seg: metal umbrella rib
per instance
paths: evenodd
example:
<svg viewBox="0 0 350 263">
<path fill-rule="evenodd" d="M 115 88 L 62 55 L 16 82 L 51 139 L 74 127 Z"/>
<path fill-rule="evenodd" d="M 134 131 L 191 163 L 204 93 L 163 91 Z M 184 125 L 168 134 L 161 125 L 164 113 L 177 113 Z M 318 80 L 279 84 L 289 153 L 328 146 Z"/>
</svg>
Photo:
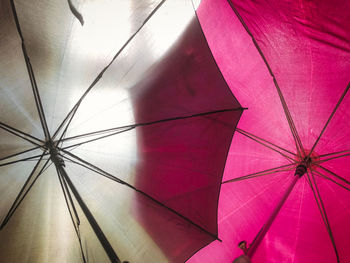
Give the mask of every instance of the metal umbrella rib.
<svg viewBox="0 0 350 263">
<path fill-rule="evenodd" d="M 32 66 L 26 48 L 20 25 L 17 14 L 15 5 L 14 0 L 10 0 L 11 6 L 17 29 L 17 30 L 22 42 L 22 49 L 24 58 L 28 72 L 36 105 L 40 120 L 46 140 L 50 140 L 50 135 L 45 116 L 37 84 Z"/>
</svg>

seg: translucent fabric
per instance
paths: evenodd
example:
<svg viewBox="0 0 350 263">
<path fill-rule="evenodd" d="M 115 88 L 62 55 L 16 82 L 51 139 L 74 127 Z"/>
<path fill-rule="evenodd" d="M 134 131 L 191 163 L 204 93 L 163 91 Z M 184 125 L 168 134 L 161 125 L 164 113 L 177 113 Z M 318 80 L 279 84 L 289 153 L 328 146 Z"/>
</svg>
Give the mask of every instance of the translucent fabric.
<svg viewBox="0 0 350 263">
<path fill-rule="evenodd" d="M 294 176 L 294 170 L 308 155 L 312 160 L 307 165 L 308 173 L 299 179 L 264 237 L 251 257 L 253 263 L 262 262 L 350 262 L 349 226 L 350 214 L 348 207 L 349 194 L 349 164 L 350 98 L 348 93 L 350 76 L 350 6 L 348 1 L 265 1 L 203 0 L 198 10 L 199 19 L 213 54 L 229 86 L 242 105 L 248 108 L 243 114 L 232 143 L 226 164 L 219 204 L 219 236 L 223 242 L 216 241 L 197 253 L 187 262 L 232 262 L 244 252 L 238 248 L 238 243 L 245 240 L 250 246 L 272 213 Z"/>
<path fill-rule="evenodd" d="M 110 262 L 111 258 L 92 221 L 93 217 L 119 259 L 112 262 L 183 262 L 201 248 L 218 238 L 217 218 L 219 193 L 225 164 L 234 131 L 243 109 L 231 92 L 213 58 L 197 18 L 192 2 L 183 0 L 151 1 L 126 0 L 112 1 L 61 1 L 20 0 L 16 1 L 1 1 L 0 60 L 1 117 L 0 130 L 1 139 L 0 150 L 0 262 Z M 81 14 L 84 24 L 73 15 L 71 11 Z"/>
</svg>

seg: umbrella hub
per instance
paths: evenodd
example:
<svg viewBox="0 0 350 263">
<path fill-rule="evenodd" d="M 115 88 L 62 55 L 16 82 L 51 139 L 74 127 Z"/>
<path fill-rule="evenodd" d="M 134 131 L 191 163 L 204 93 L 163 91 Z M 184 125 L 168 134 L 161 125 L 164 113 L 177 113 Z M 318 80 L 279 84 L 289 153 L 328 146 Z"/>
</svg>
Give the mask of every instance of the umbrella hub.
<svg viewBox="0 0 350 263">
<path fill-rule="evenodd" d="M 300 177 L 306 173 L 308 168 L 311 168 L 315 166 L 315 161 L 316 163 L 319 159 L 319 155 L 314 152 L 313 151 L 310 155 L 310 151 L 305 150 L 305 155 L 299 157 L 299 163 L 297 167 L 296 168 L 295 175 L 297 175 Z"/>
<path fill-rule="evenodd" d="M 295 174 L 296 175 L 300 177 L 304 175 L 307 171 L 307 170 L 311 165 L 313 160 L 311 156 L 308 156 L 306 153 L 306 156 L 302 158 L 302 160 L 300 161 L 298 166 L 296 167 Z"/>
<path fill-rule="evenodd" d="M 296 161 L 299 165 L 303 165 L 307 168 L 305 169 L 311 168 L 316 169 L 317 166 L 316 165 L 317 163 L 320 159 L 319 155 L 314 151 L 310 154 L 310 150 L 306 149 L 305 148 L 305 153 L 301 155 L 299 155 Z"/>
<path fill-rule="evenodd" d="M 45 145 L 48 149 L 50 153 L 50 157 L 53 163 L 58 164 L 65 167 L 64 161 L 61 157 L 59 153 L 59 150 L 55 144 L 52 140 L 47 140 L 49 141 L 46 141 Z"/>
</svg>

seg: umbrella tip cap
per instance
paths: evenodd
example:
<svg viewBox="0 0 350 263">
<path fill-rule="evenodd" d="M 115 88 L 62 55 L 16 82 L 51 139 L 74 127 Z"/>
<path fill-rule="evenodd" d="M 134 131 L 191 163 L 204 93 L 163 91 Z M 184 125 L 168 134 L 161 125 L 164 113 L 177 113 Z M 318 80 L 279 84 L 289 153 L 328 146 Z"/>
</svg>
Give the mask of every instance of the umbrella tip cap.
<svg viewBox="0 0 350 263">
<path fill-rule="evenodd" d="M 246 253 L 248 248 L 247 247 L 247 241 L 244 240 L 238 243 L 238 247 L 244 251 L 244 253 Z"/>
</svg>

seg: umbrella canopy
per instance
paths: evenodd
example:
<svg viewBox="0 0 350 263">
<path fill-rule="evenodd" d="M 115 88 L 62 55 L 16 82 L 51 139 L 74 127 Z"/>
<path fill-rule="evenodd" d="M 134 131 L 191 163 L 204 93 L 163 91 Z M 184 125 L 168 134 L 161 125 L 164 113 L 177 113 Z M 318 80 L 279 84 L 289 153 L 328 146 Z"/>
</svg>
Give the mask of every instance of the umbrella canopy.
<svg viewBox="0 0 350 263">
<path fill-rule="evenodd" d="M 0 198 L 0 257 L 2 262 L 118 262 L 126 260 L 133 262 L 183 262 L 200 248 L 217 239 L 217 207 L 222 175 L 233 132 L 243 110 L 229 89 L 212 56 L 200 27 L 191 1 L 170 0 L 68 1 L 55 0 L 7 1 L 0 1 L 0 87 L 1 91 Z"/>
<path fill-rule="evenodd" d="M 267 1 L 203 0 L 198 10 L 200 20 L 215 58 L 226 80 L 242 105 L 247 108 L 238 126 L 228 156 L 219 203 L 219 236 L 223 242 L 216 241 L 196 254 L 189 262 L 231 262 L 244 253 L 237 245 L 246 240 L 248 248 L 246 252 L 253 262 L 350 262 L 350 183 L 349 155 L 350 145 L 350 97 L 348 93 L 350 77 L 350 1 Z M 297 166 L 307 173 L 295 176 Z"/>
</svg>

